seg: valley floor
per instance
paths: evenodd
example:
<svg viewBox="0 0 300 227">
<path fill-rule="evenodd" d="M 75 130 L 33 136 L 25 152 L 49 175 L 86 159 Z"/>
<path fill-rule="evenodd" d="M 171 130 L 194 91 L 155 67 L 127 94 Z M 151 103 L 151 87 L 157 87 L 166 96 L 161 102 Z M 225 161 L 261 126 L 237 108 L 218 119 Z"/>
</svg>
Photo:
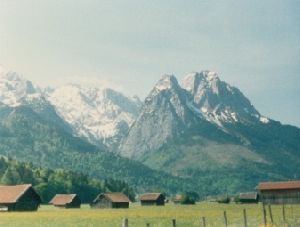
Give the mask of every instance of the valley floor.
<svg viewBox="0 0 300 227">
<path fill-rule="evenodd" d="M 146 226 L 146 223 L 150 223 L 150 227 L 165 227 L 172 226 L 172 219 L 176 219 L 177 227 L 202 226 L 202 217 L 206 217 L 206 226 L 225 226 L 224 221 L 224 210 L 227 214 L 228 226 L 243 226 L 243 208 L 247 211 L 248 226 L 263 226 L 262 204 L 256 204 L 252 205 L 230 204 L 204 203 L 200 203 L 196 205 L 178 205 L 168 204 L 163 207 L 142 207 L 138 204 L 131 204 L 130 209 L 124 209 L 112 210 L 108 209 L 100 210 L 91 210 L 88 205 L 83 205 L 81 209 L 68 210 L 55 208 L 44 204 L 37 212 L 32 212 L 0 213 L 0 226 L 10 226 L 35 227 L 39 226 L 48 227 L 62 227 L 66 226 L 71 227 L 117 227 L 121 226 L 123 218 L 128 218 L 129 222 L 129 227 L 141 227 Z M 286 205 L 285 210 L 287 222 L 292 226 L 300 226 L 300 205 Z M 272 210 L 273 216 L 276 226 L 289 226 L 283 223 L 282 206 L 277 206 L 273 205 Z M 267 221 L 270 222 L 269 214 L 267 208 Z"/>
</svg>

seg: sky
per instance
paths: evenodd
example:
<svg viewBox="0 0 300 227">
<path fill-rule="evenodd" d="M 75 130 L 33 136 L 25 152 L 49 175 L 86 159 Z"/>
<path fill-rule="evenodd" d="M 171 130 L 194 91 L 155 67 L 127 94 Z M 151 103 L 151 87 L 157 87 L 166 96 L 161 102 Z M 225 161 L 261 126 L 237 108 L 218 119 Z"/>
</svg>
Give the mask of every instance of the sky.
<svg viewBox="0 0 300 227">
<path fill-rule="evenodd" d="M 280 1 L 256 0 L 247 1 L 221 0 L 217 1 L 209 0 L 169 0 L 46 0 L 0 0 L 0 64 L 4 67 L 22 74 L 26 78 L 40 85 L 58 86 L 66 78 L 81 78 L 82 81 L 96 79 L 121 86 L 129 95 L 137 94 L 143 100 L 163 74 L 173 74 L 180 80 L 188 73 L 193 71 L 210 70 L 217 72 L 221 79 L 239 88 L 250 100 L 260 113 L 273 119 L 300 127 L 300 1 L 284 0 Z"/>
</svg>

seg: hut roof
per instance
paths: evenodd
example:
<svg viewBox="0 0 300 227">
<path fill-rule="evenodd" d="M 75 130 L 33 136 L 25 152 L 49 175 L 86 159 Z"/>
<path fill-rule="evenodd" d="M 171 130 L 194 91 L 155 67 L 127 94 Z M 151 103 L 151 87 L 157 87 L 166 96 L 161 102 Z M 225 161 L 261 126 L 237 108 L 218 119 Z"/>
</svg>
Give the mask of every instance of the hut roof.
<svg viewBox="0 0 300 227">
<path fill-rule="evenodd" d="M 255 200 L 257 199 L 257 193 L 255 192 L 249 192 L 245 193 L 240 193 L 239 195 L 239 199 Z"/>
<path fill-rule="evenodd" d="M 127 196 L 122 193 L 103 193 L 99 195 L 98 195 L 96 199 L 93 201 L 95 202 L 101 198 L 101 197 L 105 197 L 106 198 L 112 202 L 121 202 L 119 203 L 126 202 L 130 202 L 129 198 Z"/>
<path fill-rule="evenodd" d="M 71 203 L 76 196 L 76 194 L 56 194 L 49 203 L 55 205 L 65 205 Z"/>
<path fill-rule="evenodd" d="M 32 187 L 31 184 L 24 184 L 24 185 L 6 186 L 0 186 L 0 203 L 8 203 L 6 204 L 12 203 L 16 203 L 17 201 L 26 191 Z"/>
<path fill-rule="evenodd" d="M 289 189 L 300 189 L 300 181 L 283 181 L 279 182 L 265 182 L 259 183 L 259 184 L 256 188 L 259 190 L 280 190 Z"/>
<path fill-rule="evenodd" d="M 141 195 L 140 198 L 141 201 L 151 201 L 156 200 L 163 194 L 159 193 L 148 193 Z"/>
</svg>

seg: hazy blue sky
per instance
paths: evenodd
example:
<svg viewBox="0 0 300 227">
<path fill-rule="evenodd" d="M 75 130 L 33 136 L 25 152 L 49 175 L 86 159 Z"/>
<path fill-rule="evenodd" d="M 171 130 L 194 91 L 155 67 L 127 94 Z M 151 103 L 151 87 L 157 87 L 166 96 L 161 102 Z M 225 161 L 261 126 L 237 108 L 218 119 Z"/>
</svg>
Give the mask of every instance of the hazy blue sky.
<svg viewBox="0 0 300 227">
<path fill-rule="evenodd" d="M 28 79 L 41 84 L 56 84 L 61 77 L 77 76 L 88 79 L 96 77 L 102 80 L 109 80 L 122 85 L 129 94 L 138 94 L 143 99 L 163 73 L 173 73 L 180 79 L 188 72 L 209 69 L 217 72 L 222 79 L 241 89 L 262 114 L 281 121 L 300 126 L 300 1 L 265 1 L 259 0 L 239 1 L 161 0 L 106 0 L 42 0 L 0 0 L 0 63 L 5 67 L 21 73 Z"/>
</svg>

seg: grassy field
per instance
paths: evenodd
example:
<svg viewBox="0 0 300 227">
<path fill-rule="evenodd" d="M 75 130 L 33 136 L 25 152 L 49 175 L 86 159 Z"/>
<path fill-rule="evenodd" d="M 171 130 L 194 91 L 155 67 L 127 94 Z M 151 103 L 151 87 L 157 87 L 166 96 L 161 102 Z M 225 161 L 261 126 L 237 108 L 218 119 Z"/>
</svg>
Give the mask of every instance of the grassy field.
<svg viewBox="0 0 300 227">
<path fill-rule="evenodd" d="M 52 226 L 62 227 L 66 226 L 91 227 L 97 226 L 104 227 L 121 227 L 122 219 L 126 217 L 129 221 L 129 227 L 142 227 L 149 223 L 151 227 L 165 227 L 172 226 L 172 219 L 176 219 L 177 227 L 201 226 L 201 217 L 206 217 L 207 226 L 224 226 L 224 219 L 223 212 L 226 211 L 228 220 L 228 226 L 243 226 L 243 209 L 247 209 L 248 226 L 263 226 L 262 207 L 260 204 L 251 205 L 229 204 L 205 203 L 200 203 L 196 205 L 178 205 L 168 204 L 163 207 L 142 207 L 138 204 L 131 204 L 130 209 L 112 209 L 91 210 L 88 205 L 83 205 L 81 209 L 75 209 L 71 210 L 59 209 L 47 205 L 41 206 L 38 212 L 22 212 L 0 213 L 0 226 L 23 226 L 21 227 Z M 286 205 L 285 209 L 287 222 L 292 226 L 300 226 L 300 205 Z M 275 226 L 285 226 L 282 219 L 282 206 L 272 206 L 272 210 Z M 268 222 L 269 220 L 269 214 L 267 213 Z"/>
</svg>

